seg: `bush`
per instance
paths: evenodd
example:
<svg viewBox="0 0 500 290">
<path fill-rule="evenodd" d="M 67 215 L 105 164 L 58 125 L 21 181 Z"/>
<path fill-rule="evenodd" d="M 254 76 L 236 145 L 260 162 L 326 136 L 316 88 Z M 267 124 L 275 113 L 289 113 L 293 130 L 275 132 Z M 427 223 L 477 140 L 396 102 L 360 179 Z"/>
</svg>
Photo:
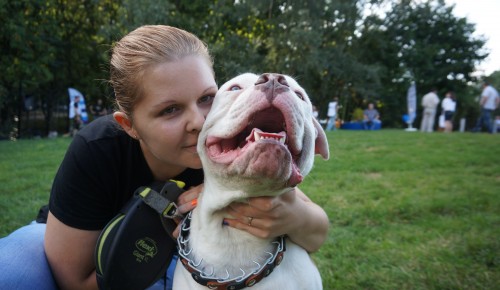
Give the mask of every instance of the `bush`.
<svg viewBox="0 0 500 290">
<path fill-rule="evenodd" d="M 352 121 L 360 121 L 364 119 L 364 114 L 363 109 L 359 108 L 355 108 L 352 115 Z"/>
</svg>

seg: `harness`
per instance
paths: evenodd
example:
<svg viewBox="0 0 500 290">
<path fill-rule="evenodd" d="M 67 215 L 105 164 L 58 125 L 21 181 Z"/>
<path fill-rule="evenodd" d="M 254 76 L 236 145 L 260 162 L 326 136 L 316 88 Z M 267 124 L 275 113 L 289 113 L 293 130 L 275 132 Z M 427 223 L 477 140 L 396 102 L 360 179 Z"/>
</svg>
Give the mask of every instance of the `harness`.
<svg viewBox="0 0 500 290">
<path fill-rule="evenodd" d="M 229 272 L 226 268 L 227 277 L 214 277 L 214 267 L 212 266 L 212 273 L 205 272 L 201 267 L 203 259 L 198 262 L 196 262 L 190 258 L 191 248 L 188 248 L 190 224 L 191 222 L 191 212 L 184 218 L 177 242 L 179 253 L 179 258 L 186 270 L 191 274 L 193 279 L 198 283 L 211 289 L 224 290 L 237 290 L 253 286 L 264 278 L 271 274 L 275 267 L 279 265 L 282 261 L 284 253 L 286 249 L 285 240 L 285 236 L 280 236 L 276 241 L 272 242 L 275 246 L 274 252 L 265 252 L 270 256 L 263 265 L 253 261 L 257 266 L 254 270 L 247 272 L 240 268 L 242 274 L 234 278 L 230 278 Z"/>
</svg>

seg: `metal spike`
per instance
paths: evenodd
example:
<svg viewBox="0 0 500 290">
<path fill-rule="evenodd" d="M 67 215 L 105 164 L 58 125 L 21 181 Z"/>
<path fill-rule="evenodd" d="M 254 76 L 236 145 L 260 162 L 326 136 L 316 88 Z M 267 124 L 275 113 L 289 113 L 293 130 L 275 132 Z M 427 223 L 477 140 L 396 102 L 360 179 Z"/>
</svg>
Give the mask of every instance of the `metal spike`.
<svg viewBox="0 0 500 290">
<path fill-rule="evenodd" d="M 253 261 L 256 265 L 257 263 L 258 268 L 257 266 L 256 270 L 252 271 L 255 273 L 259 270 L 260 270 L 261 266 L 258 262 L 254 261 Z"/>
<path fill-rule="evenodd" d="M 212 271 L 210 274 L 205 274 L 205 272 L 203 271 L 199 271 L 201 272 L 200 275 L 202 278 L 209 278 L 213 277 L 213 276 L 215 272 L 214 266 L 211 267 Z"/>
<path fill-rule="evenodd" d="M 269 254 L 270 257 L 266 260 L 266 264 L 269 264 L 272 260 L 274 257 L 274 255 L 273 254 L 269 252 L 264 252 L 268 254 Z"/>
<path fill-rule="evenodd" d="M 230 275 L 228 270 L 226 267 L 225 271 L 226 270 L 227 277 L 223 278 L 221 279 L 223 280 L 225 280 L 229 279 Z"/>
<path fill-rule="evenodd" d="M 189 261 L 192 262 L 193 262 L 192 264 L 191 262 L 191 266 L 196 267 L 197 267 L 202 263 L 203 259 L 202 257 L 199 262 L 197 263 L 199 264 L 194 264 L 194 263 L 194 261 Z"/>
<path fill-rule="evenodd" d="M 187 250 L 183 250 L 183 254 L 187 256 L 192 252 L 192 247 L 191 249 L 190 247 L 189 252 Z"/>
<path fill-rule="evenodd" d="M 190 236 L 187 237 L 189 238 L 184 239 L 183 237 L 182 240 L 180 242 L 185 245 L 187 243 L 190 241 Z"/>
<path fill-rule="evenodd" d="M 243 269 L 239 268 L 241 270 L 242 274 L 242 275 L 235 278 L 233 278 L 237 281 L 235 282 L 240 282 L 246 277 L 246 273 Z"/>
<path fill-rule="evenodd" d="M 182 230 L 185 231 L 189 231 L 190 230 L 190 226 L 186 226 L 188 225 L 185 223 L 183 223 L 182 226 Z"/>
</svg>

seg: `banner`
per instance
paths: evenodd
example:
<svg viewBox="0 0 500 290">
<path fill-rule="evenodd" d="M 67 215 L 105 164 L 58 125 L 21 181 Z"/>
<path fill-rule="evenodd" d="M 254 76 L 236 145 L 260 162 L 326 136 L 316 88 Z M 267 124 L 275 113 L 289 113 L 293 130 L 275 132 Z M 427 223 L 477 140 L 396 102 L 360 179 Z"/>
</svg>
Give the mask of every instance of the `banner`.
<svg viewBox="0 0 500 290">
<path fill-rule="evenodd" d="M 86 107 L 85 100 L 84 96 L 77 90 L 73 88 L 68 88 L 69 98 L 70 102 L 69 103 L 69 118 L 72 119 L 75 117 L 75 108 L 74 103 L 75 97 L 79 96 L 78 108 L 82 120 L 84 124 L 88 124 L 88 115 L 86 111 Z"/>
</svg>

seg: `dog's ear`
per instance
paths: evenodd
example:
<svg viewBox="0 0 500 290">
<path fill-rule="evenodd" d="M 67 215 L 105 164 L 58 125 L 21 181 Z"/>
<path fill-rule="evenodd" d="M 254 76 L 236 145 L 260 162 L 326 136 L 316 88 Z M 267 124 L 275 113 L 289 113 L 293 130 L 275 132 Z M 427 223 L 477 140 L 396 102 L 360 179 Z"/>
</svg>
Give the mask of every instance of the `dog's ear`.
<svg viewBox="0 0 500 290">
<path fill-rule="evenodd" d="M 313 119 L 313 123 L 316 131 L 315 148 L 315 154 L 320 154 L 324 160 L 328 160 L 329 158 L 329 147 L 327 139 L 324 131 L 322 127 L 319 123 L 314 117 Z"/>
</svg>

